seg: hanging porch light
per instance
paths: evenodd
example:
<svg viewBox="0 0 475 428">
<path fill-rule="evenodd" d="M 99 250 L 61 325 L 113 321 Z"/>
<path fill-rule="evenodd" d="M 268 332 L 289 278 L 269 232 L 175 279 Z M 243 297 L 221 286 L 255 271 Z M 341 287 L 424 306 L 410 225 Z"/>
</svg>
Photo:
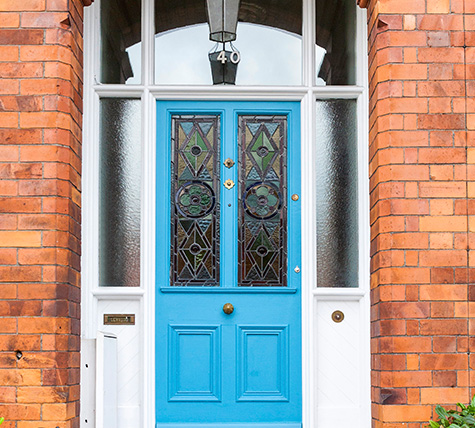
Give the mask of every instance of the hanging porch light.
<svg viewBox="0 0 475 428">
<path fill-rule="evenodd" d="M 208 22 L 210 30 L 210 40 L 223 43 L 236 40 L 236 33 L 240 0 L 206 0 Z"/>
</svg>

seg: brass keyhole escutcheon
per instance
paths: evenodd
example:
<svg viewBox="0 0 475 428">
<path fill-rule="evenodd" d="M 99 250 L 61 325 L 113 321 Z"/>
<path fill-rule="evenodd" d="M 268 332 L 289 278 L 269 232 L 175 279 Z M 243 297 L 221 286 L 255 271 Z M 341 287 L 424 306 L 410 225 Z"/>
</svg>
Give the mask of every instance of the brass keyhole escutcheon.
<svg viewBox="0 0 475 428">
<path fill-rule="evenodd" d="M 224 183 L 224 185 L 228 190 L 234 187 L 234 181 L 230 179 L 227 179 Z"/>
<path fill-rule="evenodd" d="M 234 309 L 234 306 L 230 303 L 225 303 L 223 307 L 223 312 L 228 315 L 233 313 Z"/>
<path fill-rule="evenodd" d="M 228 158 L 224 161 L 224 164 L 227 168 L 231 168 L 235 163 L 232 159 Z"/>
<path fill-rule="evenodd" d="M 339 323 L 343 321 L 344 319 L 344 315 L 342 311 L 338 310 L 337 310 L 333 312 L 331 316 L 333 321 L 336 323 Z"/>
</svg>

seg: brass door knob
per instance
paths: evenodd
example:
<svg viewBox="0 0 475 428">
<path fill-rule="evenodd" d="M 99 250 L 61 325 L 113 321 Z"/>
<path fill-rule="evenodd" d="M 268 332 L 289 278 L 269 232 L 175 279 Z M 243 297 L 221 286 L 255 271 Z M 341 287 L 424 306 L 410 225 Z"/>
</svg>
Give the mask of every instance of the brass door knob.
<svg viewBox="0 0 475 428">
<path fill-rule="evenodd" d="M 230 303 L 225 303 L 223 307 L 223 312 L 228 315 L 233 313 L 234 309 L 234 306 Z"/>
</svg>

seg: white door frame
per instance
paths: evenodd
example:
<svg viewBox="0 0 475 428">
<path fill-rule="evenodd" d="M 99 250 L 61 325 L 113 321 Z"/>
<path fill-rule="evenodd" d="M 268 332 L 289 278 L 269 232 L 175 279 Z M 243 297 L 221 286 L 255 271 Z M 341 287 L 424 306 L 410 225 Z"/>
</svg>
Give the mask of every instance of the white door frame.
<svg viewBox="0 0 475 428">
<path fill-rule="evenodd" d="M 358 31 L 357 35 L 358 57 L 357 86 L 313 86 L 315 54 L 314 49 L 315 32 L 313 24 L 315 13 L 313 0 L 303 0 L 304 6 L 302 86 L 296 87 L 169 86 L 149 85 L 99 85 L 94 81 L 98 66 L 99 32 L 98 11 L 100 0 L 96 0 L 93 6 L 85 9 L 85 41 L 83 147 L 82 305 L 81 312 L 82 339 L 95 339 L 97 331 L 105 329 L 101 324 L 103 307 L 132 305 L 137 309 L 136 327 L 139 335 L 140 351 L 137 357 L 140 364 L 140 397 L 139 412 L 140 424 L 135 420 L 134 428 L 153 428 L 155 423 L 154 379 L 155 375 L 155 279 L 154 274 L 155 252 L 155 155 L 156 133 L 155 120 L 156 100 L 276 100 L 301 102 L 302 230 L 302 347 L 303 428 L 317 427 L 317 421 L 322 421 L 323 410 L 319 408 L 318 398 L 320 385 L 317 379 L 319 352 L 316 337 L 320 322 L 317 315 L 317 306 L 322 302 L 333 304 L 353 302 L 358 304 L 357 318 L 359 335 L 358 342 L 360 411 L 359 426 L 353 418 L 353 426 L 368 427 L 371 422 L 370 410 L 369 243 L 368 115 L 366 10 L 357 9 Z M 117 97 L 138 98 L 142 100 L 142 137 L 143 157 L 141 241 L 141 288 L 98 287 L 98 169 L 99 101 L 101 97 Z M 353 289 L 316 288 L 315 151 L 314 147 L 315 123 L 315 99 L 358 99 L 359 204 L 360 244 L 359 288 Z M 151 19 L 143 19 L 142 34 L 144 63 L 142 81 L 153 83 L 153 27 Z M 153 1 L 142 0 L 142 17 L 153 17 Z M 81 427 L 93 427 L 90 419 L 86 425 L 83 416 L 93 411 L 86 406 L 82 406 Z M 82 388 L 92 388 L 82 366 Z"/>
</svg>

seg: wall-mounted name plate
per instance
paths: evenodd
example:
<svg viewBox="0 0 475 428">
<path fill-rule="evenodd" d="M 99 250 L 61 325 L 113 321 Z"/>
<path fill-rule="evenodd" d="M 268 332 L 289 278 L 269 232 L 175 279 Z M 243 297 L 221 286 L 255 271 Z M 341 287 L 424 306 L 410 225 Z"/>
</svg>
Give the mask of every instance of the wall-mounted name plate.
<svg viewBox="0 0 475 428">
<path fill-rule="evenodd" d="M 135 325 L 135 314 L 104 314 L 104 325 Z"/>
</svg>

